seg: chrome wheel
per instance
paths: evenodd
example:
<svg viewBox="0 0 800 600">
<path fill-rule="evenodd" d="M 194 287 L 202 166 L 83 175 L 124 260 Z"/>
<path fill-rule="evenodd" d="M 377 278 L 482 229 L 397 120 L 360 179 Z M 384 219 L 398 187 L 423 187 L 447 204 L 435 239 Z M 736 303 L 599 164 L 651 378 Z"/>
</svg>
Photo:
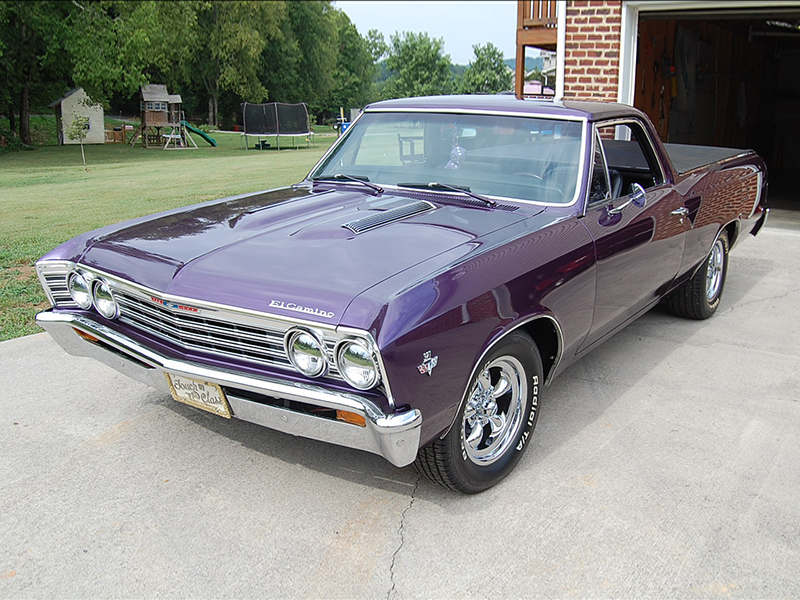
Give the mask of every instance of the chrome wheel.
<svg viewBox="0 0 800 600">
<path fill-rule="evenodd" d="M 462 438 L 464 442 L 464 450 L 469 460 L 478 465 L 488 465 L 499 459 L 515 441 L 518 432 L 523 422 L 523 415 L 527 414 L 528 392 L 528 384 L 524 376 L 525 370 L 519 360 L 512 356 L 502 356 L 492 361 L 477 378 L 464 410 L 462 422 Z"/>
<path fill-rule="evenodd" d="M 719 294 L 723 280 L 723 273 L 725 258 L 725 249 L 721 240 L 717 239 L 712 249 L 711 255 L 709 256 L 706 277 L 706 298 L 709 303 L 713 302 Z"/>
<path fill-rule="evenodd" d="M 706 319 L 713 315 L 719 306 L 723 292 L 726 278 L 729 248 L 729 242 L 726 231 L 722 230 L 719 234 L 705 260 L 690 279 L 686 281 L 673 291 L 664 299 L 666 307 L 675 314 L 683 317 L 695 319 Z"/>
<path fill-rule="evenodd" d="M 446 487 L 466 493 L 478 493 L 495 485 L 512 471 L 529 445 L 539 414 L 539 393 L 544 380 L 541 356 L 534 341 L 526 333 L 515 331 L 507 335 L 492 348 L 477 367 L 464 391 L 464 397 L 452 424 L 445 434 L 419 450 L 415 464 L 418 471 L 433 481 Z"/>
</svg>

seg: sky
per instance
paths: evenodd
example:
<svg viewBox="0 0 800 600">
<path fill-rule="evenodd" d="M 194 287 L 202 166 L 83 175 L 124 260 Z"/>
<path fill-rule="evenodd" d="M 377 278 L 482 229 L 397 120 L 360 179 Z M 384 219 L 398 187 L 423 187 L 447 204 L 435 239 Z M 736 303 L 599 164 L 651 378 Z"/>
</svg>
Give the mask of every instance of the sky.
<svg viewBox="0 0 800 600">
<path fill-rule="evenodd" d="M 502 51 L 506 59 L 515 58 L 517 0 L 467 1 L 417 1 L 395 0 L 374 1 L 364 0 L 335 0 L 334 5 L 346 13 L 361 35 L 365 37 L 370 28 L 382 32 L 387 44 L 392 34 L 405 31 L 426 32 L 431 38 L 444 38 L 444 50 L 454 64 L 468 64 L 474 57 L 472 45 L 491 42 Z"/>
</svg>

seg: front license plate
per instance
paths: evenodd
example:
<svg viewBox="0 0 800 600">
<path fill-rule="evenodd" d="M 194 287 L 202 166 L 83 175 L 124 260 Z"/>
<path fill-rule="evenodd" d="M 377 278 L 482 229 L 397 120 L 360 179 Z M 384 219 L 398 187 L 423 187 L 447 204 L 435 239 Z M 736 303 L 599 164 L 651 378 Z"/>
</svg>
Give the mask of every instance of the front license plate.
<svg viewBox="0 0 800 600">
<path fill-rule="evenodd" d="M 228 402 L 222 389 L 218 385 L 189 378 L 174 374 L 165 373 L 173 398 L 177 401 L 212 413 L 228 419 L 232 416 Z"/>
</svg>

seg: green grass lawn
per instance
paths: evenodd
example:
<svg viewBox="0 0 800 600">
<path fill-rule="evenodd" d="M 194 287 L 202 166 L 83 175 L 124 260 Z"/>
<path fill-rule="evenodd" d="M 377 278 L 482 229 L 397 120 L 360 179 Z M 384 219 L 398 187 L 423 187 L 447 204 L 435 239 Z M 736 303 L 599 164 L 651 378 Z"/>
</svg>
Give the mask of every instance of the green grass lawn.
<svg viewBox="0 0 800 600">
<path fill-rule="evenodd" d="M 122 220 L 211 199 L 282 186 L 301 180 L 336 138 L 332 135 L 317 134 L 315 146 L 309 148 L 298 139 L 298 149 L 242 150 L 240 135 L 212 132 L 219 146 L 211 147 L 197 135 L 193 136 L 198 146 L 196 150 L 176 150 L 146 149 L 119 144 L 85 146 L 87 169 L 83 168 L 79 146 L 42 146 L 35 150 L 0 154 L 0 341 L 41 331 L 34 323 L 34 314 L 48 305 L 32 266 L 41 255 L 77 234 Z M 281 141 L 281 148 L 288 148 L 293 142 Z"/>
</svg>

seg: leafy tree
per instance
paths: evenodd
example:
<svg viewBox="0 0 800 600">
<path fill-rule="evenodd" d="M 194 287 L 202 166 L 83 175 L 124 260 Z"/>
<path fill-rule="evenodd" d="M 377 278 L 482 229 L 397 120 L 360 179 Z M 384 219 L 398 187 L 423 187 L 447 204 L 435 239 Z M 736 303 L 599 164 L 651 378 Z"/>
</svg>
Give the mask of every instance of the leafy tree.
<svg viewBox="0 0 800 600">
<path fill-rule="evenodd" d="M 338 59 L 339 29 L 338 10 L 334 9 L 329 1 L 307 1 L 303 2 L 288 2 L 286 17 L 282 25 L 283 36 L 281 40 L 268 46 L 264 52 L 265 64 L 263 80 L 272 100 L 286 102 L 305 102 L 313 114 L 322 110 L 330 93 L 336 87 L 335 76 Z"/>
<path fill-rule="evenodd" d="M 361 37 L 356 28 L 344 12 L 336 10 L 332 13 L 338 36 L 337 60 L 332 88 L 324 104 L 325 113 L 329 116 L 336 113 L 339 107 L 350 108 L 363 106 L 374 99 L 375 93 L 374 79 L 377 69 L 373 56 L 375 52 L 381 51 L 373 41 Z"/>
<path fill-rule="evenodd" d="M 379 63 L 388 52 L 388 47 L 382 33 L 376 29 L 370 29 L 365 40 L 373 63 Z"/>
<path fill-rule="evenodd" d="M 490 42 L 485 45 L 477 44 L 473 46 L 475 60 L 471 61 L 460 79 L 460 91 L 467 94 L 484 93 L 497 93 L 511 88 L 513 83 L 513 75 L 505 65 L 502 52 Z"/>
<path fill-rule="evenodd" d="M 71 122 L 69 126 L 65 128 L 65 132 L 69 138 L 73 140 L 78 139 L 80 144 L 81 153 L 84 169 L 88 170 L 86 166 L 86 162 L 84 148 L 84 141 L 89 125 L 89 118 L 85 116 L 81 116 L 73 113 Z"/>
<path fill-rule="evenodd" d="M 72 61 L 72 76 L 77 85 L 82 86 L 93 100 L 106 104 L 112 93 L 117 92 L 132 95 L 156 73 L 170 73 L 173 80 L 186 78 L 190 60 L 196 48 L 196 14 L 201 2 L 157 2 L 152 0 L 128 2 L 120 0 L 74 0 L 67 24 L 68 29 L 66 48 Z"/>
<path fill-rule="evenodd" d="M 54 89 L 62 86 L 47 82 L 59 82 L 65 78 L 66 66 L 62 49 L 65 36 L 64 24 L 68 13 L 68 3 L 35 1 L 31 2 L 5 0 L 0 5 L 0 77 L 1 97 L 9 116 L 11 128 L 15 128 L 15 113 L 19 115 L 19 136 L 23 144 L 32 144 L 29 118 L 31 105 L 47 104 L 45 99 L 55 94 Z"/>
<path fill-rule="evenodd" d="M 198 25 L 202 35 L 196 65 L 200 78 L 208 96 L 208 124 L 217 127 L 220 93 L 224 90 L 232 92 L 247 102 L 260 102 L 267 99 L 268 93 L 259 76 L 264 68 L 262 54 L 270 41 L 282 38 L 281 23 L 285 15 L 286 6 L 284 2 L 268 1 L 234 1 L 228 2 L 216 0 L 202 3 L 198 16 Z"/>
<path fill-rule="evenodd" d="M 405 32 L 391 35 L 386 65 L 390 73 L 382 92 L 383 98 L 395 98 L 411 96 L 448 94 L 454 92 L 454 82 L 450 73 L 450 56 L 443 53 L 443 38 L 433 39 L 424 33 Z"/>
</svg>

